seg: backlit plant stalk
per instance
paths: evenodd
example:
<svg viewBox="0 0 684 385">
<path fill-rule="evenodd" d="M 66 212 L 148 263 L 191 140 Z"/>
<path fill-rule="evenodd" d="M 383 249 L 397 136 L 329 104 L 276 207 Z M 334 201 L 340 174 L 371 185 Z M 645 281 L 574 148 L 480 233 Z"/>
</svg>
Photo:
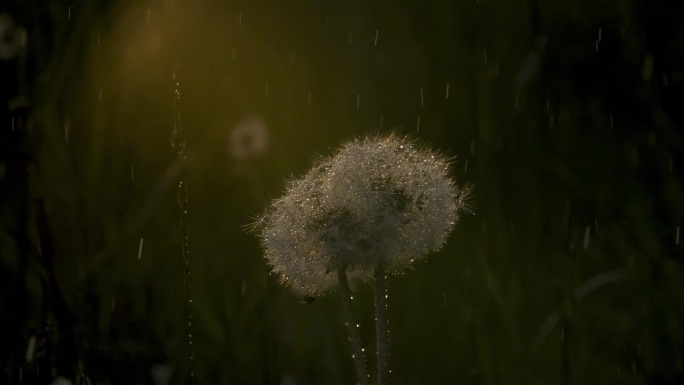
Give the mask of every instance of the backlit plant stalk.
<svg viewBox="0 0 684 385">
<path fill-rule="evenodd" d="M 359 382 L 367 381 L 361 347 L 351 309 L 349 282 L 375 282 L 376 298 L 376 327 L 379 385 L 389 384 L 389 351 L 385 280 L 387 275 L 398 273 L 411 267 L 415 261 L 442 247 L 458 219 L 459 212 L 467 208 L 466 201 L 471 188 L 459 189 L 450 177 L 449 159 L 406 138 L 391 134 L 354 140 L 344 144 L 332 157 L 320 159 L 304 177 L 288 182 L 286 194 L 274 201 L 254 225 L 264 247 L 267 261 L 283 283 L 306 296 L 321 295 L 338 286 L 342 294 L 352 346 Z"/>
</svg>

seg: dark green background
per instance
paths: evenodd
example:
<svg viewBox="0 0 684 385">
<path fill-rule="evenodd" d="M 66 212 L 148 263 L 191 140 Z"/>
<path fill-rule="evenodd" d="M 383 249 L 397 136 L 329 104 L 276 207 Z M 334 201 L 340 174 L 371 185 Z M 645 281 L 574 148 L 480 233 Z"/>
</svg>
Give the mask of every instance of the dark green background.
<svg viewBox="0 0 684 385">
<path fill-rule="evenodd" d="M 340 143 L 356 136 L 394 130 L 455 157 L 453 178 L 475 184 L 474 215 L 463 215 L 446 246 L 408 273 L 390 279 L 389 306 L 393 384 L 676 384 L 684 382 L 684 200 L 681 95 L 684 84 L 684 11 L 673 2 L 504 0 L 458 1 L 54 1 L 3 1 L 0 8 L 27 30 L 27 51 L 12 60 L 1 62 L 0 184 L 0 383 L 49 383 L 57 374 L 101 384 L 152 383 L 150 369 L 159 363 L 173 369 L 172 384 L 188 383 L 217 384 L 351 384 L 356 378 L 336 292 L 307 305 L 270 275 L 256 239 L 241 228 L 282 192 L 285 179 L 304 173 L 317 154 L 330 155 Z M 268 131 L 268 147 L 263 153 L 237 161 L 228 150 L 229 132 L 249 115 L 263 119 Z M 188 227 L 192 306 L 188 306 L 176 185 L 183 174 L 188 187 Z M 355 300 L 372 369 L 375 362 L 371 287 L 361 287 Z M 175 114 L 179 112 L 190 160 L 179 168 L 171 140 Z M 191 310 L 194 360 L 189 359 L 187 311 Z M 31 335 L 38 345 L 31 364 L 25 361 Z M 175 73 L 181 100 L 174 107 Z"/>
</svg>

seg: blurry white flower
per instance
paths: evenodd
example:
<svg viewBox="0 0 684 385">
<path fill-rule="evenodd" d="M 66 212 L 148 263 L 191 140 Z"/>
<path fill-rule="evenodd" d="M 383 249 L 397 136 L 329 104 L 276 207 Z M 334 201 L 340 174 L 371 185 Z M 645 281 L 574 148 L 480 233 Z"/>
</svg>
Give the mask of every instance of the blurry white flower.
<svg viewBox="0 0 684 385">
<path fill-rule="evenodd" d="M 174 371 L 173 367 L 168 364 L 155 364 L 150 369 L 150 374 L 152 378 L 155 385 L 168 385 L 170 382 Z"/>
<path fill-rule="evenodd" d="M 9 15 L 2 13 L 0 16 L 0 60 L 8 60 L 14 58 L 25 45 L 25 31 L 21 26 L 15 25 L 14 20 Z"/>
<path fill-rule="evenodd" d="M 260 156 L 267 150 L 269 139 L 268 130 L 265 123 L 260 117 L 255 116 L 251 116 L 244 119 L 231 129 L 228 140 L 228 147 L 230 155 L 237 160 L 243 160 L 255 158 Z"/>
<path fill-rule="evenodd" d="M 330 272 L 349 266 L 349 278 L 370 279 L 374 267 L 380 262 L 386 264 L 389 271 L 397 272 L 442 246 L 458 218 L 458 209 L 463 209 L 470 189 L 459 190 L 450 178 L 448 159 L 428 149 L 419 147 L 411 140 L 393 135 L 355 140 L 344 145 L 334 157 L 323 159 L 304 176 L 289 183 L 285 195 L 273 202 L 261 219 L 258 230 L 264 246 L 266 257 L 275 272 L 282 277 L 283 282 L 300 291 L 313 294 L 327 291 L 337 285 L 337 275 Z"/>
<path fill-rule="evenodd" d="M 53 385 L 73 385 L 73 382 L 70 380 L 63 377 L 59 376 L 50 384 Z"/>
</svg>

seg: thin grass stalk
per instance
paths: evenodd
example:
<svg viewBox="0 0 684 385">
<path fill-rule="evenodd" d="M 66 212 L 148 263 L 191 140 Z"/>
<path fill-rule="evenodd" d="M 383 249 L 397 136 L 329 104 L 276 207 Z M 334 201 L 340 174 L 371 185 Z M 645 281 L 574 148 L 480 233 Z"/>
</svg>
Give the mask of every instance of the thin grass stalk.
<svg viewBox="0 0 684 385">
<path fill-rule="evenodd" d="M 337 270 L 340 291 L 342 299 L 343 308 L 345 319 L 345 323 L 347 326 L 349 337 L 352 347 L 352 355 L 356 368 L 358 385 L 368 385 L 369 381 L 368 376 L 365 359 L 365 355 L 357 328 L 358 324 L 354 315 L 351 297 L 351 293 L 346 272 L 346 267 L 342 267 Z"/>
<path fill-rule="evenodd" d="M 389 349 L 389 333 L 388 328 L 386 284 L 385 281 L 385 268 L 383 263 L 379 262 L 376 267 L 375 272 L 375 290 L 376 334 L 377 356 L 378 385 L 390 385 Z"/>
</svg>

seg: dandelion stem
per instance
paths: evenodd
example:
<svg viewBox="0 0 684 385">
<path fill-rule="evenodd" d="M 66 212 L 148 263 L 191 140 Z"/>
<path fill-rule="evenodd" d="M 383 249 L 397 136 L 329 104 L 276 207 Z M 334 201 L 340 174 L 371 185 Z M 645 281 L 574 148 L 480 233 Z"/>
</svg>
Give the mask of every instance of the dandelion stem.
<svg viewBox="0 0 684 385">
<path fill-rule="evenodd" d="M 353 358 L 355 363 L 357 375 L 357 385 L 369 385 L 364 352 L 357 328 L 357 322 L 353 311 L 351 299 L 351 290 L 348 282 L 345 265 L 337 270 L 340 292 L 341 292 L 344 314 L 350 340 L 352 346 Z"/>
<path fill-rule="evenodd" d="M 385 268 L 383 262 L 379 262 L 375 269 L 375 291 L 376 333 L 377 357 L 378 385 L 389 385 L 390 381 L 389 352 L 389 337 L 386 299 Z"/>
</svg>

